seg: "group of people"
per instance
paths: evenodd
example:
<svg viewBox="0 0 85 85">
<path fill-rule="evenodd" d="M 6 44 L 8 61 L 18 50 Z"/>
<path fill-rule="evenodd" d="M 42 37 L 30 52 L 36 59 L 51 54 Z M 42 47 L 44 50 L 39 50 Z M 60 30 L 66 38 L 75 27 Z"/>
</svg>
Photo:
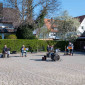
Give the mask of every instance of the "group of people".
<svg viewBox="0 0 85 85">
<path fill-rule="evenodd" d="M 6 47 L 8 46 L 6 45 L 4 45 L 3 52 L 2 50 L 3 57 L 8 57 L 9 59 L 10 49 Z M 73 49 L 74 47 L 72 43 L 70 41 L 66 49 L 67 55 L 69 51 L 70 53 L 71 54 L 73 55 Z M 28 48 L 25 48 L 25 45 L 23 45 L 20 50 L 21 50 L 21 52 L 22 55 L 21 56 L 23 57 L 25 53 L 25 58 L 27 55 Z M 54 50 L 54 46 L 52 45 L 50 46 L 49 44 L 47 47 L 47 52 L 53 52 Z"/>
<path fill-rule="evenodd" d="M 2 53 L 1 57 L 5 58 L 5 57 L 9 58 L 10 52 L 10 48 L 7 48 L 7 45 L 4 45 L 2 52 Z M 27 52 L 28 48 L 25 48 L 25 45 L 23 45 L 20 50 L 21 50 L 21 52 L 22 55 L 21 56 L 23 57 L 25 53 L 25 58 L 27 56 Z"/>
<path fill-rule="evenodd" d="M 65 50 L 67 55 L 70 54 L 71 55 L 72 54 L 73 56 L 73 51 L 74 47 L 72 43 L 70 41 L 66 49 L 67 50 Z M 47 52 L 53 52 L 54 50 L 54 46 L 52 45 L 53 46 L 48 45 L 47 48 Z M 58 50 L 60 49 L 55 49 Z"/>
<path fill-rule="evenodd" d="M 52 45 L 53 46 L 48 45 L 47 48 L 47 52 L 54 51 L 54 46 Z"/>
</svg>

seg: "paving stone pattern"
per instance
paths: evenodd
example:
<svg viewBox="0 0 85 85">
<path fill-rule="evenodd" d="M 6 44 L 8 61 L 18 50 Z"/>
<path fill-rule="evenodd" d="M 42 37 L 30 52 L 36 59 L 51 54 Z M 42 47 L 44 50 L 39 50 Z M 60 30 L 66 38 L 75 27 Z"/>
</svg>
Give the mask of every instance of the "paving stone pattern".
<svg viewBox="0 0 85 85">
<path fill-rule="evenodd" d="M 63 53 L 60 53 L 61 58 L 60 60 L 55 62 L 51 61 L 51 59 L 50 58 L 45 61 L 41 61 L 41 59 L 45 53 L 32 53 L 34 54 L 28 53 L 27 57 L 20 57 L 20 54 L 12 54 L 11 53 L 10 58 L 0 58 L 0 85 L 85 85 L 85 55 L 79 54 L 74 54 L 74 56 L 63 56 Z"/>
</svg>

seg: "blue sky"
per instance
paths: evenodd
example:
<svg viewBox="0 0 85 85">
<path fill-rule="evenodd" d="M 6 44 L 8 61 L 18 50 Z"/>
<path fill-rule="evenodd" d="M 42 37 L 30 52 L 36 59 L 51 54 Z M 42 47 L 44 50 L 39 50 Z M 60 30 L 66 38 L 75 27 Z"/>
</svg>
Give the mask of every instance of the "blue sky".
<svg viewBox="0 0 85 85">
<path fill-rule="evenodd" d="M 85 0 L 61 0 L 61 5 L 62 11 L 65 10 L 66 10 L 70 13 L 68 14 L 74 17 L 78 16 L 85 15 Z"/>
<path fill-rule="evenodd" d="M 61 10 L 59 11 L 62 11 L 67 10 L 70 16 L 76 17 L 77 16 L 85 15 L 85 0 L 60 0 L 61 4 Z M 56 14 L 55 12 L 53 16 L 52 14 L 50 15 L 55 17 L 56 15 Z M 5 0 L 0 0 L 0 2 L 4 1 Z"/>
<path fill-rule="evenodd" d="M 1 3 L 3 0 L 0 0 Z"/>
</svg>

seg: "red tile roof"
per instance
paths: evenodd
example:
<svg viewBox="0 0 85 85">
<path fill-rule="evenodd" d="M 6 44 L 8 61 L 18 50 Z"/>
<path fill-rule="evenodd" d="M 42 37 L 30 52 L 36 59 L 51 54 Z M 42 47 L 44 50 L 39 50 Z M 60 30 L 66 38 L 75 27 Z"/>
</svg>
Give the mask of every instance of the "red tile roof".
<svg viewBox="0 0 85 85">
<path fill-rule="evenodd" d="M 54 28 L 58 27 L 56 26 L 58 25 L 52 24 L 52 19 L 44 19 L 44 22 L 46 26 L 48 29 L 49 30 L 52 32 L 57 32 L 59 31 L 52 28 Z M 54 21 L 54 20 L 53 19 L 53 21 Z"/>
</svg>

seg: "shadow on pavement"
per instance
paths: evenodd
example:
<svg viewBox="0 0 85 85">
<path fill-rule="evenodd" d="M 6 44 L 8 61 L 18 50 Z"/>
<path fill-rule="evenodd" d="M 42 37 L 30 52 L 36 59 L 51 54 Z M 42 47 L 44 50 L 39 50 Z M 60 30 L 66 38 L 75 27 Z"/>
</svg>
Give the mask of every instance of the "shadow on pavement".
<svg viewBox="0 0 85 85">
<path fill-rule="evenodd" d="M 36 56 L 45 56 L 43 55 L 33 55 Z"/>
<path fill-rule="evenodd" d="M 38 61 L 42 61 L 42 59 L 29 59 L 31 60 Z"/>
<path fill-rule="evenodd" d="M 20 56 L 8 56 L 11 57 L 22 57 Z"/>
<path fill-rule="evenodd" d="M 45 62 L 59 62 L 57 61 L 53 61 L 50 59 L 46 59 L 48 60 L 45 60 Z M 31 60 L 38 61 L 42 61 L 43 63 L 44 60 L 40 59 L 29 59 Z M 62 59 L 61 59 L 58 61 L 62 61 Z"/>
<path fill-rule="evenodd" d="M 74 52 L 74 54 L 76 54 L 85 55 L 85 52 Z"/>
</svg>

